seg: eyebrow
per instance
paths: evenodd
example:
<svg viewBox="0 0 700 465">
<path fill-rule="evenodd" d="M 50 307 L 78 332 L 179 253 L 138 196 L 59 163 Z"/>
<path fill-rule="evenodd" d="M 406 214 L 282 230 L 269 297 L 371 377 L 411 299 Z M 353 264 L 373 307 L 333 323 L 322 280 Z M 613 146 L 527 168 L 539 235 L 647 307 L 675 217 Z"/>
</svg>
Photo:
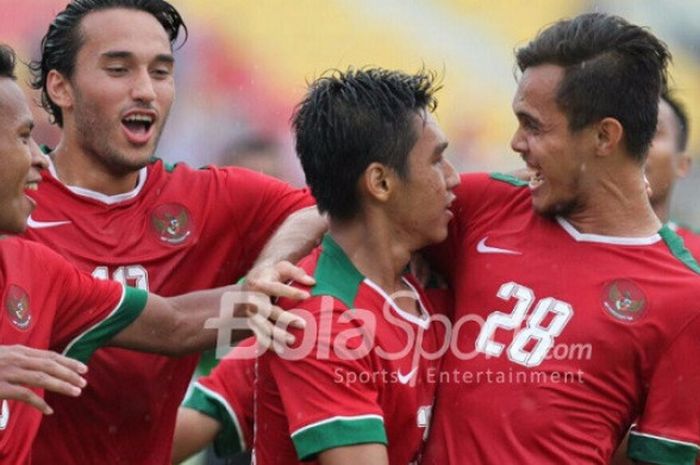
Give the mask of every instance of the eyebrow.
<svg viewBox="0 0 700 465">
<path fill-rule="evenodd" d="M 108 59 L 128 59 L 133 58 L 134 54 L 128 51 L 120 51 L 108 51 L 103 53 L 102 56 Z M 169 63 L 171 64 L 175 62 L 173 55 L 169 54 L 159 54 L 155 56 L 155 61 L 165 63 Z"/>
<path fill-rule="evenodd" d="M 541 124 L 541 121 L 534 116 L 528 112 L 524 111 L 519 111 L 515 113 L 516 117 L 520 120 L 523 120 L 539 125 Z"/>
</svg>

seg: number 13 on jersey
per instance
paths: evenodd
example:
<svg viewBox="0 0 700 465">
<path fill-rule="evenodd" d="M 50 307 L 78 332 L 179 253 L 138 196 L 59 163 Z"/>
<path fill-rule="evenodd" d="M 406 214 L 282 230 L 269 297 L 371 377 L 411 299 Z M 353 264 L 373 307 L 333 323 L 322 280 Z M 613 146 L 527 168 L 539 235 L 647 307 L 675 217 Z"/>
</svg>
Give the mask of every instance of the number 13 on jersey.
<svg viewBox="0 0 700 465">
<path fill-rule="evenodd" d="M 476 341 L 476 350 L 491 356 L 500 357 L 506 345 L 493 340 L 494 334 L 499 328 L 512 331 L 516 333 L 507 349 L 507 356 L 511 361 L 527 367 L 532 367 L 540 365 L 554 344 L 555 337 L 559 336 L 573 315 L 573 307 L 567 303 L 549 296 L 538 301 L 533 312 L 527 318 L 526 327 L 521 329 L 522 324 L 536 299 L 533 290 L 513 282 L 502 284 L 497 293 L 497 297 L 506 301 L 515 300 L 514 307 L 510 314 L 498 311 L 491 313 L 485 322 Z M 545 319 L 549 321 L 547 325 L 543 326 Z"/>
</svg>

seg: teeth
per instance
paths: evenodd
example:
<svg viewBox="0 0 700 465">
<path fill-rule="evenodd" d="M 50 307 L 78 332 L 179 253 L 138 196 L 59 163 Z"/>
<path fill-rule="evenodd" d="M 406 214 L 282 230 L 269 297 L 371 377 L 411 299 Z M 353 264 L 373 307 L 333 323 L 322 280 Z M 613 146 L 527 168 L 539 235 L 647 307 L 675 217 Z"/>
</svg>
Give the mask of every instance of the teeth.
<svg viewBox="0 0 700 465">
<path fill-rule="evenodd" d="M 129 122 L 133 122 L 137 123 L 139 122 L 148 123 L 152 123 L 153 121 L 153 117 L 148 115 L 145 115 L 136 114 L 128 116 L 124 119 L 124 121 Z"/>
<path fill-rule="evenodd" d="M 26 184 L 26 188 L 27 190 L 36 191 L 38 190 L 38 182 L 31 182 Z"/>
<path fill-rule="evenodd" d="M 534 188 L 540 185 L 544 180 L 539 171 L 532 173 L 529 184 L 530 188 Z"/>
</svg>

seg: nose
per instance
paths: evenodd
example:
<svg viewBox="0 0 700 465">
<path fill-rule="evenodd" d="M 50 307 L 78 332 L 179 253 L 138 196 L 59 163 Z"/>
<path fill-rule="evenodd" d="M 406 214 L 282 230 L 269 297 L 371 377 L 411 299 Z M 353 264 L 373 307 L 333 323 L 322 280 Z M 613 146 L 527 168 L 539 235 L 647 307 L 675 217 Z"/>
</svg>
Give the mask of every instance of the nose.
<svg viewBox="0 0 700 465">
<path fill-rule="evenodd" d="M 444 162 L 444 166 L 443 170 L 447 189 L 452 190 L 460 184 L 460 179 L 459 175 L 453 165 L 449 161 L 445 159 Z"/>
<path fill-rule="evenodd" d="M 510 142 L 512 150 L 519 154 L 525 153 L 527 149 L 527 145 L 526 140 L 521 129 L 522 128 L 518 128 L 513 135 Z"/>
<path fill-rule="evenodd" d="M 148 103 L 156 99 L 156 94 L 151 75 L 147 69 L 144 68 L 135 73 L 132 85 L 132 99 Z"/>
<path fill-rule="evenodd" d="M 30 143 L 31 165 L 38 170 L 48 169 L 48 163 L 47 156 L 43 154 L 40 148 L 33 138 L 31 138 Z"/>
</svg>

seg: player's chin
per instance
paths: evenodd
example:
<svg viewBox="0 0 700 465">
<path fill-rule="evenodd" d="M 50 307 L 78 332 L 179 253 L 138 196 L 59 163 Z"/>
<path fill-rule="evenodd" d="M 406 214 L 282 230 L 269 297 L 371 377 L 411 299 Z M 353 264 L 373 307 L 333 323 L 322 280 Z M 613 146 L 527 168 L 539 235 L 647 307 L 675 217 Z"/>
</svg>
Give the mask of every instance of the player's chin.
<svg viewBox="0 0 700 465">
<path fill-rule="evenodd" d="M 436 244 L 444 241 L 448 236 L 448 228 L 446 222 L 445 225 L 435 229 L 435 230 L 431 236 L 430 240 L 430 244 Z"/>
<path fill-rule="evenodd" d="M 10 216 L 4 217 L 0 220 L 0 231 L 7 233 L 16 234 L 20 234 L 26 231 L 27 227 L 27 220 L 29 216 L 29 213 L 17 212 L 12 212 Z"/>
</svg>

